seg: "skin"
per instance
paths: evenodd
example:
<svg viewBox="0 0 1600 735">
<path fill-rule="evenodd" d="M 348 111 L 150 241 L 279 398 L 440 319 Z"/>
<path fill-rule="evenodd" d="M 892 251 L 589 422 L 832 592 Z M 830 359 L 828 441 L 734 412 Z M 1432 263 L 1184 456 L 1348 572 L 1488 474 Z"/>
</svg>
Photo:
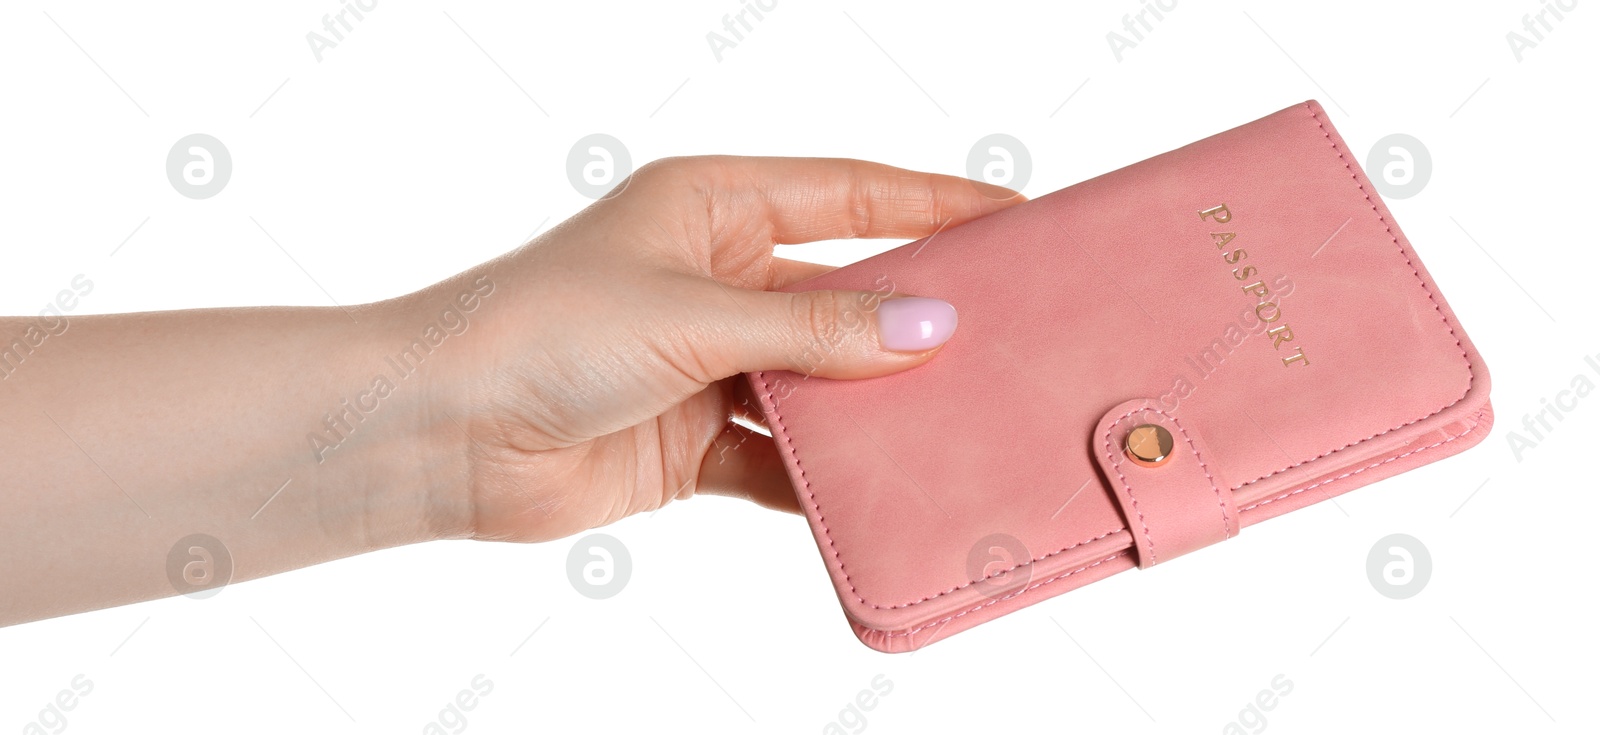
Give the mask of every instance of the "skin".
<svg viewBox="0 0 1600 735">
<path fill-rule="evenodd" d="M 244 308 L 72 317 L 68 330 L 50 335 L 0 385 L 0 591 L 0 626 L 172 595 L 168 558 L 179 538 L 202 532 L 225 543 L 236 582 L 391 546 L 448 538 L 533 542 L 561 538 L 701 493 L 739 496 L 771 508 L 797 511 L 795 496 L 771 440 L 731 420 L 761 421 L 741 372 L 786 368 L 836 380 L 875 377 L 915 367 L 938 352 L 892 352 L 879 346 L 874 320 L 850 319 L 862 293 L 845 291 L 774 292 L 829 269 L 774 257 L 772 245 L 842 238 L 916 238 L 1022 201 L 1015 192 L 961 179 L 848 160 L 707 157 L 660 160 L 638 171 L 611 194 L 522 248 L 413 294 L 350 308 Z M 418 339 L 442 335 L 405 378 L 388 362 Z M 37 318 L 0 318 L 0 339 L 22 336 Z M 336 435 L 323 422 L 345 401 L 372 409 L 346 415 Z M 806 359 L 820 341 L 834 350 L 818 365 Z M 380 398 L 372 390 L 378 375 L 390 382 Z"/>
</svg>

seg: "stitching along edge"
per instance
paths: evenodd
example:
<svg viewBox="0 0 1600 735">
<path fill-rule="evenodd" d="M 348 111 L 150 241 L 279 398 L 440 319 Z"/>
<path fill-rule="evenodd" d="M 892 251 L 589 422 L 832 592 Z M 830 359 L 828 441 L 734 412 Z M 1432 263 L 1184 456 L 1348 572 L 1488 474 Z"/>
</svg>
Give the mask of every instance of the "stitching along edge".
<svg viewBox="0 0 1600 735">
<path fill-rule="evenodd" d="M 1356 174 L 1344 152 L 1333 138 L 1322 118 L 1308 102 L 1304 107 L 1342 163 L 1376 217 L 1382 223 L 1401 256 L 1425 292 L 1444 326 L 1454 340 L 1468 373 L 1467 387 L 1457 398 L 1433 412 L 1288 466 L 1233 487 L 1232 492 L 1277 475 L 1412 425 L 1443 412 L 1460 403 L 1470 393 L 1476 377 L 1459 336 L 1444 314 L 1433 291 L 1429 287 L 1399 241 L 1391 225 L 1378 209 L 1371 196 Z M 879 605 L 865 600 L 854 585 L 826 525 L 822 511 L 813 493 L 766 379 L 766 371 L 757 371 L 756 375 L 766 399 L 772 407 L 778 434 L 782 439 L 786 451 L 798 470 L 803 488 L 821 526 L 834 562 L 857 601 L 874 609 L 901 609 L 924 603 L 969 587 L 984 580 L 972 580 L 943 591 L 908 602 L 890 605 Z M 1070 545 L 999 572 L 997 576 L 1105 538 L 1126 529 L 1119 526 L 1093 538 Z M 1467 435 L 1470 431 L 1424 448 L 1376 463 L 1382 464 L 1419 451 L 1432 448 Z M 1301 490 L 1267 500 L 1239 509 L 1240 513 L 1312 488 L 1308 487 Z M 1019 595 L 1060 578 L 1057 577 L 1015 593 Z M 1370 466 L 1340 477 L 1346 477 L 1371 468 Z M 972 612 L 997 600 L 967 611 Z M 1112 556 L 1097 563 L 1109 561 Z"/>
<path fill-rule="evenodd" d="M 1122 490 L 1126 492 L 1140 524 L 1150 555 L 1149 561 L 1152 566 L 1157 560 L 1156 547 L 1133 489 L 1121 469 L 1121 463 L 1114 456 L 1111 440 L 1111 436 L 1117 425 L 1139 411 L 1144 410 L 1146 406 L 1142 405 L 1138 408 L 1132 408 L 1121 416 L 1107 424 L 1104 440 L 1107 461 L 1111 464 L 1121 482 Z M 1164 418 L 1165 413 L 1158 411 Z"/>
<path fill-rule="evenodd" d="M 924 624 L 903 632 L 883 632 L 886 638 L 906 637 L 931 627 L 938 626 L 1006 600 L 1020 596 L 1030 591 L 1050 584 L 1130 554 L 1130 550 L 1122 550 L 1097 561 L 1034 584 L 1002 597 L 992 599 L 970 609 Z"/>
<path fill-rule="evenodd" d="M 1015 597 L 1086 570 L 1128 555 L 1131 550 L 1123 550 L 1095 562 L 1040 582 L 1006 596 L 988 601 L 957 614 L 923 624 L 906 631 L 884 632 L 885 637 L 892 638 L 909 636 L 933 626 L 940 625 L 1008 599 Z M 1338 476 L 1281 496 L 1259 502 L 1239 511 L 1242 512 L 1358 474 L 1372 468 L 1464 438 L 1481 425 L 1481 419 L 1484 411 L 1480 411 L 1473 426 L 1460 434 L 1433 444 L 1408 452 Z"/>
<path fill-rule="evenodd" d="M 1340 451 L 1388 434 L 1432 417 L 1460 403 L 1471 391 L 1476 377 L 1458 334 L 1445 315 L 1433 291 L 1428 286 L 1388 221 L 1379 210 L 1370 193 L 1357 175 L 1339 144 L 1334 139 L 1318 113 L 1308 102 L 1304 106 L 1334 151 L 1338 154 L 1340 161 L 1380 222 L 1424 291 L 1440 320 L 1454 340 L 1468 375 L 1467 385 L 1461 395 L 1433 412 L 1383 431 L 1329 450 L 1313 457 L 1292 464 L 1235 486 L 1231 489 L 1235 491 Z"/>
<path fill-rule="evenodd" d="M 808 501 L 817 514 L 817 524 L 822 527 L 831 554 L 850 591 L 857 601 L 874 609 L 904 609 L 964 589 L 992 577 L 973 580 L 910 602 L 891 605 L 881 605 L 867 601 L 863 598 L 851 579 L 828 528 L 821 508 L 815 497 L 788 432 L 765 376 L 766 370 L 755 373 L 760 383 L 761 392 L 772 409 L 778 436 L 782 438 L 785 453 L 792 459 L 797 470 Z M 999 576 L 1019 568 L 1066 552 L 1108 537 L 1127 529 L 1118 527 L 1096 536 L 1017 564 L 994 575 Z"/>
<path fill-rule="evenodd" d="M 1481 426 L 1484 410 L 1480 410 L 1475 416 L 1475 422 L 1467 429 L 1459 434 L 1432 444 L 1381 460 L 1375 463 L 1345 473 L 1272 498 L 1262 500 L 1240 509 L 1241 513 L 1293 496 L 1383 465 L 1442 445 L 1466 437 Z"/>
</svg>

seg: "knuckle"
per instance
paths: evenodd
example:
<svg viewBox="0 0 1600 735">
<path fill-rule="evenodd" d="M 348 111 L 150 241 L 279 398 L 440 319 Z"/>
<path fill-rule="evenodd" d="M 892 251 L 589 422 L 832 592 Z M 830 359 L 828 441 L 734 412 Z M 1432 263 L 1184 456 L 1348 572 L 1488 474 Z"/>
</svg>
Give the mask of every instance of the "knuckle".
<svg viewBox="0 0 1600 735">
<path fill-rule="evenodd" d="M 642 184 L 657 184 L 682 179 L 686 166 L 685 159 L 680 157 L 670 157 L 653 160 L 636 170 L 632 176 Z"/>
<path fill-rule="evenodd" d="M 653 160 L 638 169 L 634 175 L 641 183 L 669 186 L 694 186 L 702 182 L 717 165 L 716 156 L 676 156 Z"/>
<path fill-rule="evenodd" d="M 630 186 L 638 187 L 654 196 L 675 197 L 690 196 L 710 201 L 718 191 L 725 188 L 729 173 L 729 156 L 680 156 L 656 159 L 637 169 L 628 179 Z"/>
<path fill-rule="evenodd" d="M 924 212 L 926 226 L 939 226 L 961 215 L 960 206 L 963 202 L 947 188 L 939 185 L 939 180 L 933 174 L 928 174 L 920 183 L 922 189 L 927 192 L 926 205 Z M 955 190 L 961 194 L 977 194 L 971 187 Z"/>
<path fill-rule="evenodd" d="M 852 170 L 848 180 L 850 237 L 855 238 L 869 237 L 873 233 L 875 216 L 875 199 L 878 193 L 872 190 L 874 183 L 865 179 Z"/>
<path fill-rule="evenodd" d="M 801 329 L 818 343 L 812 347 L 818 349 L 830 349 L 835 346 L 840 337 L 840 322 L 841 300 L 836 292 L 830 291 L 816 291 L 797 294 L 793 300 L 794 318 Z"/>
</svg>

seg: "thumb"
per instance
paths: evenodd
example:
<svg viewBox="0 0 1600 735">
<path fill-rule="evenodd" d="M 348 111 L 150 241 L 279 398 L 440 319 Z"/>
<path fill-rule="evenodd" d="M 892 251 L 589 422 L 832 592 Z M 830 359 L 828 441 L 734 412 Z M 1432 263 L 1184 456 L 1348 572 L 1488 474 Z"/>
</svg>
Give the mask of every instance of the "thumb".
<svg viewBox="0 0 1600 735">
<path fill-rule="evenodd" d="M 905 370 L 930 360 L 952 335 L 957 325 L 957 312 L 952 304 L 935 298 L 884 295 L 874 291 L 823 290 L 788 293 L 745 290 L 740 293 L 741 309 L 723 313 L 734 322 L 719 332 L 725 360 L 734 373 L 781 369 L 817 377 L 851 379 L 880 376 Z"/>
</svg>

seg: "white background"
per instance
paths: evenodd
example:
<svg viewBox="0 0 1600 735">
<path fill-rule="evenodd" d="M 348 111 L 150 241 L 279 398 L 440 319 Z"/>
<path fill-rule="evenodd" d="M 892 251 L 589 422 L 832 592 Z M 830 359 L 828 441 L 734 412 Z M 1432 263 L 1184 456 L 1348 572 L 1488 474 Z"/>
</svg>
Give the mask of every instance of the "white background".
<svg viewBox="0 0 1600 735">
<path fill-rule="evenodd" d="M 1221 732 L 1280 673 L 1294 686 L 1265 717 L 1267 731 L 1567 732 L 1594 728 L 1593 520 L 1600 397 L 1588 397 L 1518 462 L 1507 436 L 1580 374 L 1600 384 L 1582 356 L 1600 354 L 1594 319 L 1596 14 L 1581 2 L 1518 62 L 1505 39 L 1540 2 L 1396 4 L 1181 3 L 1119 62 L 1105 39 L 1140 2 L 984 4 L 781 2 L 718 62 L 705 39 L 742 0 L 677 3 L 452 4 L 383 1 L 319 62 L 305 40 L 338 1 L 269 3 L 7 3 L 0 11 L 0 248 L 0 310 L 32 315 L 81 272 L 96 284 L 76 314 L 234 305 L 358 303 L 408 292 L 507 250 L 586 205 L 564 170 L 569 147 L 590 132 L 617 136 L 638 164 L 660 156 L 702 153 L 852 156 L 959 175 L 977 139 L 1001 131 L 1026 143 L 1034 169 L 1024 191 L 1034 197 L 1315 96 L 1362 159 L 1380 136 L 1403 131 L 1427 145 L 1434 174 L 1420 195 L 1388 202 L 1490 365 L 1499 423 L 1476 450 L 1261 525 L 1228 542 L 1151 570 L 1129 572 L 939 642 L 917 654 L 886 656 L 863 647 L 848 630 L 804 522 L 728 500 L 701 498 L 605 528 L 631 549 L 634 573 L 620 596 L 598 602 L 576 594 L 564 571 L 572 540 L 533 546 L 455 542 L 396 549 L 229 587 L 210 600 L 176 598 L 0 629 L 0 732 L 19 732 L 79 673 L 95 684 L 68 717 L 67 731 L 421 731 L 479 673 L 495 683 L 465 725 L 468 732 L 629 730 L 822 732 L 881 673 L 894 686 L 864 718 L 867 731 Z M 1396 602 L 1373 591 L 1365 561 L 1376 539 L 1397 531 L 1420 538 L 1433 554 L 1433 578 L 1419 596 Z M 194 131 L 221 139 L 234 159 L 231 182 L 211 199 L 179 197 L 164 173 L 169 147 Z M 896 243 L 811 246 L 788 254 L 842 264 Z"/>
</svg>

